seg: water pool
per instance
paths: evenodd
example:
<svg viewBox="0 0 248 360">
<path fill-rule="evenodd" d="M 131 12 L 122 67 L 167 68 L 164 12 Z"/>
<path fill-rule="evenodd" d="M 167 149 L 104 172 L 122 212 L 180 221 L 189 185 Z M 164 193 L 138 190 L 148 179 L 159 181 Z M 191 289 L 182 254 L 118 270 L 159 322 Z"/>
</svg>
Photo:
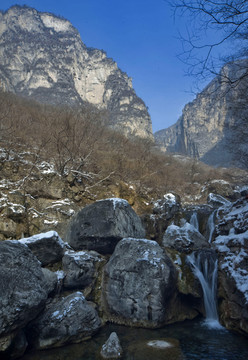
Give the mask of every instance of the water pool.
<svg viewBox="0 0 248 360">
<path fill-rule="evenodd" d="M 158 360 L 162 359 L 171 360 L 195 360 L 248 360 L 248 338 L 242 336 L 223 329 L 214 329 L 207 327 L 202 320 L 195 320 L 169 325 L 157 330 L 131 328 L 117 325 L 109 324 L 102 328 L 98 334 L 93 338 L 80 344 L 70 345 L 60 348 L 35 352 L 29 352 L 20 359 L 24 360 L 89 360 L 100 359 L 100 353 L 101 347 L 107 340 L 111 332 L 115 331 L 118 335 L 123 349 L 123 359 L 128 360 Z M 165 340 L 175 342 L 174 352 L 168 352 L 168 349 L 161 349 L 158 351 L 152 351 L 146 347 L 146 342 L 154 340 Z"/>
</svg>

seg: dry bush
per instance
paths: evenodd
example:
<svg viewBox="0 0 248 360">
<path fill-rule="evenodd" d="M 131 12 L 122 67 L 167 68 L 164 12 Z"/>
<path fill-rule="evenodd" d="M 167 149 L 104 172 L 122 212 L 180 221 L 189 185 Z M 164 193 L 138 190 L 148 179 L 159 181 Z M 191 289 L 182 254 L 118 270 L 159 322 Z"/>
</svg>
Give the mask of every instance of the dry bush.
<svg viewBox="0 0 248 360">
<path fill-rule="evenodd" d="M 227 171 L 212 168 L 192 159 L 187 159 L 161 153 L 151 141 L 136 138 L 129 139 L 121 134 L 110 129 L 104 125 L 108 119 L 107 112 L 98 110 L 92 106 L 86 105 L 76 109 L 43 105 L 30 100 L 22 99 L 11 94 L 0 92 L 0 145 L 10 152 L 13 150 L 17 152 L 24 149 L 35 153 L 35 162 L 48 161 L 53 163 L 57 172 L 63 177 L 69 173 L 73 175 L 75 182 L 79 182 L 86 188 L 102 183 L 106 178 L 114 183 L 121 181 L 135 184 L 137 190 L 142 192 L 146 189 L 150 189 L 154 196 L 158 197 L 168 191 L 174 191 L 180 194 L 194 192 L 197 184 L 198 188 L 206 182 L 218 178 L 232 180 L 232 175 Z"/>
</svg>

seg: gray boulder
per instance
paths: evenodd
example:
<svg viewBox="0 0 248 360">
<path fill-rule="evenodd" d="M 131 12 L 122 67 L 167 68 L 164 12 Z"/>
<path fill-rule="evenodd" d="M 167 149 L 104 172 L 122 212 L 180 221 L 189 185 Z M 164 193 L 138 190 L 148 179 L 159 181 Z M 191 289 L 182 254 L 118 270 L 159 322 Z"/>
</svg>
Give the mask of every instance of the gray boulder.
<svg viewBox="0 0 248 360">
<path fill-rule="evenodd" d="M 164 195 L 162 199 L 158 199 L 154 204 L 153 211 L 154 214 L 157 214 L 164 215 L 165 213 L 166 219 L 170 219 L 181 210 L 181 201 L 179 195 L 171 193 L 168 193 Z"/>
<path fill-rule="evenodd" d="M 99 254 L 93 251 L 81 251 L 77 252 L 71 251 L 67 251 L 64 256 L 62 262 L 63 269 L 65 276 L 64 283 L 64 287 L 70 289 L 77 288 L 81 289 L 91 284 L 95 278 L 97 273 L 97 263 L 101 262 L 101 258 Z"/>
<path fill-rule="evenodd" d="M 118 337 L 116 333 L 114 332 L 112 332 L 109 337 L 105 344 L 102 347 L 100 355 L 105 359 L 116 359 L 121 357 L 123 351 Z"/>
<path fill-rule="evenodd" d="M 57 273 L 54 272 L 48 269 L 44 268 L 42 268 L 42 269 L 44 276 L 45 280 L 45 284 L 46 290 L 49 295 L 52 294 L 56 293 L 56 292 L 58 288 L 58 277 Z"/>
<path fill-rule="evenodd" d="M 24 331 L 22 330 L 18 331 L 18 330 L 6 336 L 0 338 L 0 359 L 7 360 L 13 360 L 21 357 L 24 353 L 28 345 Z"/>
<path fill-rule="evenodd" d="M 93 335 L 99 330 L 101 323 L 96 310 L 87 302 L 81 292 L 76 292 L 64 298 L 56 299 L 47 305 L 45 310 L 28 328 L 29 341 L 36 349 L 43 349 L 62 346 L 66 344 L 79 342 Z"/>
<path fill-rule="evenodd" d="M 15 240 L 9 240 L 0 242 L 0 336 L 8 334 L 25 326 L 30 321 L 36 317 L 43 307 L 47 298 L 47 290 L 45 284 L 45 279 L 39 262 L 29 249 L 28 247 Z"/>
<path fill-rule="evenodd" d="M 248 248 L 248 208 L 247 199 L 240 199 L 229 208 L 224 209 L 218 218 L 217 231 L 219 235 L 215 239 L 213 243 L 214 248 L 217 250 L 219 259 L 219 289 L 220 299 L 219 303 L 220 307 L 220 321 L 229 329 L 243 333 L 247 336 L 248 332 Z"/>
<path fill-rule="evenodd" d="M 126 200 L 115 198 L 111 199 L 101 200 L 87 206 L 77 213 L 70 225 L 66 236 L 66 240 L 74 250 L 94 250 L 102 254 L 110 254 L 113 252 L 116 245 L 123 237 L 130 237 L 139 238 L 145 236 L 145 231 L 138 216 L 131 207 Z"/>
<path fill-rule="evenodd" d="M 159 245 L 154 241 L 143 239 L 126 238 L 120 241 L 117 245 L 114 252 L 105 268 L 104 281 L 105 290 L 103 294 L 104 298 L 105 309 L 110 320 L 123 324 L 152 327 L 157 327 L 165 322 L 167 306 L 167 301 L 171 295 L 175 285 L 175 270 L 171 261 Z"/>
<path fill-rule="evenodd" d="M 195 250 L 202 248 L 208 248 L 209 244 L 205 238 L 201 234 L 194 226 L 186 222 L 181 227 L 174 225 L 169 225 L 164 234 L 162 243 L 164 247 L 168 247 L 180 252 L 188 254 Z"/>
<path fill-rule="evenodd" d="M 43 266 L 47 266 L 46 265 L 55 263 L 61 260 L 63 255 L 64 251 L 65 244 L 64 243 L 59 236 L 56 231 L 49 231 L 49 232 L 38 234 L 28 238 L 24 238 L 19 240 L 20 243 L 27 245 L 34 254 L 39 260 Z"/>
</svg>

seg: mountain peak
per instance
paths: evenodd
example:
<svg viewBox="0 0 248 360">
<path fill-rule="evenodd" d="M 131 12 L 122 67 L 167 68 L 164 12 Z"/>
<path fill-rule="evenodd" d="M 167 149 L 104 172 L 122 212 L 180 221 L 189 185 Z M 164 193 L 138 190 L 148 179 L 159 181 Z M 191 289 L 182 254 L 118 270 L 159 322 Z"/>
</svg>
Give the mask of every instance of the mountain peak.
<svg viewBox="0 0 248 360">
<path fill-rule="evenodd" d="M 25 97 L 29 97 L 43 103 L 60 105 L 79 106 L 84 103 L 88 103 L 108 113 L 108 124 L 113 128 L 119 130 L 129 136 L 133 135 L 153 139 L 151 120 L 145 104 L 136 94 L 132 86 L 132 80 L 117 65 L 112 59 L 107 57 L 106 52 L 86 47 L 82 41 L 79 33 L 68 20 L 50 13 L 40 12 L 30 7 L 16 5 L 0 15 L 0 85 L 3 89 Z"/>
</svg>

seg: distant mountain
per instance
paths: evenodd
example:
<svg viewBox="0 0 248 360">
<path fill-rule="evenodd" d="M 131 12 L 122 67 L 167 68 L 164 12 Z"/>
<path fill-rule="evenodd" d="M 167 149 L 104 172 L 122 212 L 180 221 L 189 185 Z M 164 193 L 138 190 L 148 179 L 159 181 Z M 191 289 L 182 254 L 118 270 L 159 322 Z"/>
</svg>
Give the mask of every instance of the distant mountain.
<svg viewBox="0 0 248 360">
<path fill-rule="evenodd" d="M 78 105 L 86 102 L 106 111 L 108 115 L 108 122 L 110 126 L 121 131 L 125 134 L 153 139 L 151 120 L 146 105 L 136 94 L 132 86 L 132 80 L 125 73 L 121 71 L 113 60 L 107 57 L 105 52 L 100 50 L 86 47 L 82 41 L 78 32 L 69 21 L 49 13 L 43 13 L 26 6 L 14 6 L 5 12 L 0 12 L 0 87 L 5 90 L 23 96 L 32 98 L 44 103 L 63 105 Z"/>
<path fill-rule="evenodd" d="M 177 123 L 167 129 L 161 130 L 155 133 L 155 141 L 162 151 L 172 152 L 184 154 L 198 159 L 210 165 L 215 166 L 233 167 L 248 168 L 248 78 L 247 74 L 248 62 L 247 60 L 237 62 L 228 64 L 223 67 L 221 75 L 214 78 L 206 88 L 200 93 L 197 96 L 193 102 L 187 104 L 184 108 L 182 114 Z M 240 77 L 241 81 L 235 81 Z"/>
</svg>

